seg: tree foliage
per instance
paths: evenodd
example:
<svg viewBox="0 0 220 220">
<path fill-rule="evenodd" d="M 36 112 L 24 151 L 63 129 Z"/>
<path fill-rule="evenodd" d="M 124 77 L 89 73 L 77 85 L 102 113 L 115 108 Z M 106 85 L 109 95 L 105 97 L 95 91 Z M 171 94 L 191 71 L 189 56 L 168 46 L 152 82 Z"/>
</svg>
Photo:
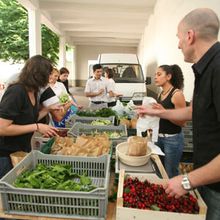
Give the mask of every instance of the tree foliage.
<svg viewBox="0 0 220 220">
<path fill-rule="evenodd" d="M 26 60 L 29 58 L 29 52 L 28 29 L 28 14 L 26 10 L 15 0 L 0 0 L 0 59 L 7 61 L 11 61 L 14 63 Z M 50 30 L 44 25 L 41 26 L 42 38 L 42 55 L 48 58 L 55 64 L 57 63 L 58 57 L 59 43 L 59 39 L 57 35 Z"/>
</svg>

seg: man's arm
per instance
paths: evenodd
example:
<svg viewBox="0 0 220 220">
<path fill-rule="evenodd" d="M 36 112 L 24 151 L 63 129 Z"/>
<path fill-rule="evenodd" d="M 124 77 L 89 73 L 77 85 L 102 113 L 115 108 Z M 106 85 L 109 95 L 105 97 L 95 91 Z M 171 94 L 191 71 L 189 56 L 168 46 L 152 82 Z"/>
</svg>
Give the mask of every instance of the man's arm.
<svg viewBox="0 0 220 220">
<path fill-rule="evenodd" d="M 195 188 L 199 186 L 205 185 L 213 183 L 218 182 L 220 181 L 220 174 L 219 170 L 220 164 L 220 154 L 217 156 L 211 161 L 207 164 L 199 168 L 192 171 L 193 172 L 188 173 L 188 178 L 190 182 L 192 187 Z M 168 193 L 172 196 L 179 197 L 187 193 L 189 191 L 184 190 L 181 184 L 182 179 L 182 175 L 179 175 L 169 180 L 169 181 L 165 189 L 167 194 Z"/>
<path fill-rule="evenodd" d="M 218 182 L 220 181 L 220 174 L 219 170 L 220 164 L 220 154 L 217 156 L 211 161 L 207 164 L 193 171 L 188 175 L 190 180 L 193 187 L 202 186 L 200 185 L 205 185 L 213 183 Z"/>
<path fill-rule="evenodd" d="M 145 106 L 140 106 L 135 109 L 137 109 L 137 113 L 142 116 L 146 114 L 146 115 L 155 116 L 169 120 L 180 121 L 187 121 L 192 120 L 192 106 L 187 107 L 183 108 L 175 109 L 169 110 L 171 109 L 156 109 L 151 107 Z"/>
<path fill-rule="evenodd" d="M 104 89 L 101 89 L 97 92 L 85 92 L 86 97 L 95 97 L 101 95 L 104 91 Z"/>
</svg>

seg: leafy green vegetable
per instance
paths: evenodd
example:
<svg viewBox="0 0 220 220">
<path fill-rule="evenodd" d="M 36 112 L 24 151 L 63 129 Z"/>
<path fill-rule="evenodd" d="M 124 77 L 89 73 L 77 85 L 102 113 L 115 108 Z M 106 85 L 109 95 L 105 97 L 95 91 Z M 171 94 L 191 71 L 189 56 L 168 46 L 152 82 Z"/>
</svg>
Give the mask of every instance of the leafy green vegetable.
<svg viewBox="0 0 220 220">
<path fill-rule="evenodd" d="M 115 116 L 117 115 L 116 112 L 109 108 L 102 108 L 104 109 L 100 109 L 95 111 L 85 110 L 83 111 L 79 111 L 78 110 L 77 115 L 81 116 L 92 117 L 106 117 Z"/>
<path fill-rule="evenodd" d="M 91 190 L 96 188 L 96 187 L 92 185 L 92 180 L 88 177 L 84 175 L 80 175 L 73 173 L 72 172 L 72 167 L 69 165 L 58 164 L 54 164 L 50 166 L 47 166 L 41 163 L 37 165 L 35 169 L 31 171 L 27 171 L 23 173 L 17 177 L 14 183 L 14 186 L 20 188 L 26 188 L 45 189 L 58 190 L 81 191 L 87 191 L 85 192 L 91 191 Z"/>
<path fill-rule="evenodd" d="M 92 182 L 90 178 L 84 175 L 80 176 L 80 183 L 83 185 L 91 185 Z"/>
<path fill-rule="evenodd" d="M 69 95 L 67 93 L 63 93 L 59 96 L 59 100 L 61 103 L 65 103 L 69 101 Z"/>
<path fill-rule="evenodd" d="M 110 125 L 111 123 L 111 121 L 110 120 L 102 119 L 99 119 L 92 121 L 91 125 Z"/>
<path fill-rule="evenodd" d="M 160 211 L 160 208 L 155 204 L 150 206 L 151 209 L 156 211 Z"/>
</svg>

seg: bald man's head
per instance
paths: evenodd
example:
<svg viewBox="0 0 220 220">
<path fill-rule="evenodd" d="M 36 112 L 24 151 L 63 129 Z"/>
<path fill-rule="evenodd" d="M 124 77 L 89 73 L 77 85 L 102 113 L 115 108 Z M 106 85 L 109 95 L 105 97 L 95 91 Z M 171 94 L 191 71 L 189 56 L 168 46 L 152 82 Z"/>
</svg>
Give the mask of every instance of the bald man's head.
<svg viewBox="0 0 220 220">
<path fill-rule="evenodd" d="M 188 31 L 186 30 L 192 29 L 194 30 L 199 38 L 205 40 L 211 40 L 216 39 L 218 38 L 219 26 L 219 21 L 218 17 L 214 11 L 210 9 L 206 8 L 199 8 L 192 11 L 185 16 L 180 23 L 181 27 L 182 25 L 183 30 Z"/>
</svg>

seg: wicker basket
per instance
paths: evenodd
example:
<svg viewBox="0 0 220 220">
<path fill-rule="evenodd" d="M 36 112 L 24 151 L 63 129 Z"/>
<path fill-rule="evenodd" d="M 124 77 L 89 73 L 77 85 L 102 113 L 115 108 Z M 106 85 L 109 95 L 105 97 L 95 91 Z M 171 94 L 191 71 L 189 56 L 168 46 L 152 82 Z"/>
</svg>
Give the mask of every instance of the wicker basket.
<svg viewBox="0 0 220 220">
<path fill-rule="evenodd" d="M 11 161 L 14 168 L 20 161 L 24 159 L 24 157 L 29 153 L 21 151 L 16 151 L 18 152 L 15 152 L 11 154 L 10 155 Z"/>
<path fill-rule="evenodd" d="M 131 156 L 127 155 L 128 143 L 129 142 L 125 142 L 118 144 L 116 147 L 116 157 L 118 157 L 121 161 L 122 162 L 128 165 L 133 166 L 141 166 L 147 163 L 150 158 L 151 154 L 151 150 L 149 147 L 147 150 L 147 154 L 143 156 Z"/>
</svg>

